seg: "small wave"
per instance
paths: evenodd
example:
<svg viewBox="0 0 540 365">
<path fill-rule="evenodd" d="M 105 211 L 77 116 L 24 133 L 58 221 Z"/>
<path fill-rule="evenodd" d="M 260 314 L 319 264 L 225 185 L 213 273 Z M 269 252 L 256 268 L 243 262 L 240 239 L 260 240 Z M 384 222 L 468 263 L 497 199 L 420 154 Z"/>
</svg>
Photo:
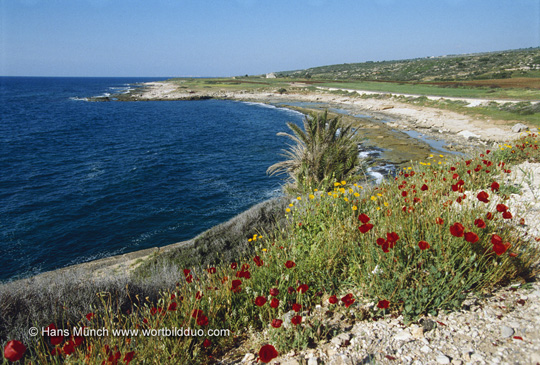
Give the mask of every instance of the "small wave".
<svg viewBox="0 0 540 365">
<path fill-rule="evenodd" d="M 71 98 L 70 96 L 69 100 L 78 101 L 89 101 L 89 98 L 72 97 Z"/>
</svg>

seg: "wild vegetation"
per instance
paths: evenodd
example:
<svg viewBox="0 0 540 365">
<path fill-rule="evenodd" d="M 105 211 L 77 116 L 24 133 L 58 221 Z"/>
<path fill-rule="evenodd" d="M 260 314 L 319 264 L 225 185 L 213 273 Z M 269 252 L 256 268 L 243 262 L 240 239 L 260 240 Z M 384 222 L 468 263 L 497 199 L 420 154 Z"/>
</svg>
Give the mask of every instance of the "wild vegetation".
<svg viewBox="0 0 540 365">
<path fill-rule="evenodd" d="M 331 80 L 371 80 L 395 82 L 404 82 L 408 81 L 421 82 L 431 82 L 484 80 L 517 78 L 540 77 L 540 48 L 529 48 L 516 50 L 460 55 L 451 55 L 436 57 L 429 57 L 405 60 L 340 64 L 310 68 L 304 70 L 288 71 L 276 73 L 280 77 L 305 78 Z M 452 87 L 452 83 L 439 83 L 439 85 Z M 522 80 L 526 84 L 528 80 Z"/>
<path fill-rule="evenodd" d="M 359 181 L 334 181 L 329 192 L 316 189 L 296 196 L 278 209 L 281 220 L 273 220 L 271 225 L 253 233 L 243 230 L 240 239 L 248 250 L 204 266 L 189 265 L 187 261 L 154 261 L 153 269 L 123 280 L 107 278 L 100 282 L 117 283 L 100 286 L 88 279 L 75 282 L 68 277 L 64 281 L 10 286 L 2 292 L 2 322 L 21 330 L 17 336 L 5 337 L 4 357 L 34 363 L 123 363 L 153 361 L 159 363 L 211 363 L 248 338 L 247 333 L 259 332 L 258 339 L 243 345 L 259 354 L 259 361 L 266 362 L 292 349 L 305 348 L 334 335 L 336 329 L 325 325 L 325 311 L 338 311 L 357 320 L 380 318 L 387 315 L 402 314 L 406 322 L 413 322 L 426 313 L 458 309 L 469 291 L 482 292 L 517 279 L 527 280 L 534 275 L 532 264 L 540 258 L 538 247 L 517 233 L 516 226 L 527 224 L 506 200 L 510 193 L 519 192 L 505 178 L 519 161 L 539 161 L 538 136 L 531 133 L 514 144 L 455 160 L 439 155 L 408 166 L 395 177 L 375 186 L 365 186 Z M 27 337 L 28 325 L 40 328 L 39 336 Z M 27 322 L 27 315 L 42 310 L 43 314 Z M 74 333 L 74 328 L 87 328 L 87 333 Z M 209 233 L 210 240 L 219 236 Z"/>
</svg>

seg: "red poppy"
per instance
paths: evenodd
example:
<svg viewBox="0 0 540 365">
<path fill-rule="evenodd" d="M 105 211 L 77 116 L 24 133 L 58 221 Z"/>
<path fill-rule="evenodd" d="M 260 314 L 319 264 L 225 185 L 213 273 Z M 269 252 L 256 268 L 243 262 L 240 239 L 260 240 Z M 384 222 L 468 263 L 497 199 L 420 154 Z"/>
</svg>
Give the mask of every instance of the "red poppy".
<svg viewBox="0 0 540 365">
<path fill-rule="evenodd" d="M 217 271 L 215 267 L 210 267 L 212 268 L 208 268 L 207 271 L 211 274 L 215 274 L 216 272 Z"/>
<path fill-rule="evenodd" d="M 73 341 L 71 339 L 64 344 L 62 349 L 65 354 L 68 355 L 72 354 L 75 350 L 75 345 Z"/>
<path fill-rule="evenodd" d="M 493 245 L 493 251 L 499 256 L 505 253 L 511 246 L 511 244 L 507 242 L 506 243 L 498 242 Z"/>
<path fill-rule="evenodd" d="M 336 304 L 338 301 L 337 297 L 335 296 L 337 295 L 332 295 L 328 300 L 330 304 Z"/>
<path fill-rule="evenodd" d="M 430 246 L 428 242 L 424 241 L 419 241 L 418 245 L 421 250 L 425 250 L 430 248 Z"/>
<path fill-rule="evenodd" d="M 285 266 L 289 269 L 296 266 L 296 264 L 292 261 L 288 260 L 287 262 L 286 260 Z"/>
<path fill-rule="evenodd" d="M 205 326 L 209 324 L 209 320 L 208 319 L 205 315 L 202 315 L 197 318 L 197 324 L 200 326 Z"/>
<path fill-rule="evenodd" d="M 172 302 L 168 307 L 168 310 L 171 311 L 176 311 L 177 309 L 177 304 L 176 302 Z"/>
<path fill-rule="evenodd" d="M 479 239 L 478 235 L 476 233 L 472 232 L 468 232 L 464 234 L 464 239 L 468 242 L 472 243 L 476 243 Z"/>
<path fill-rule="evenodd" d="M 359 215 L 358 219 L 364 224 L 369 222 L 370 221 L 370 217 L 363 213 Z"/>
<path fill-rule="evenodd" d="M 256 264 L 258 267 L 263 266 L 264 263 L 263 262 L 259 256 L 255 256 L 253 259 L 253 260 Z"/>
<path fill-rule="evenodd" d="M 387 241 L 383 238 L 378 238 L 376 241 L 377 245 L 381 246 L 385 244 L 386 242 Z"/>
<path fill-rule="evenodd" d="M 195 298 L 198 300 L 200 300 L 203 296 L 202 292 L 198 291 L 197 292 Z"/>
<path fill-rule="evenodd" d="M 485 191 L 481 191 L 481 192 L 477 194 L 477 199 L 482 202 L 487 203 L 489 202 L 488 197 L 489 199 L 489 195 Z"/>
<path fill-rule="evenodd" d="M 510 257 L 516 257 L 519 255 L 517 253 L 511 252 L 509 254 Z"/>
<path fill-rule="evenodd" d="M 123 360 L 125 364 L 128 364 L 133 360 L 135 353 L 134 351 L 131 351 L 126 353 Z"/>
<path fill-rule="evenodd" d="M 487 227 L 486 226 L 485 222 L 481 219 L 475 219 L 474 224 L 476 226 L 479 228 L 483 229 Z"/>
<path fill-rule="evenodd" d="M 81 345 L 84 339 L 82 336 L 74 336 L 76 337 L 72 337 L 72 339 L 74 343 L 75 347 L 77 347 Z M 85 327 L 83 326 L 82 328 L 84 329 Z"/>
<path fill-rule="evenodd" d="M 390 302 L 387 300 L 382 300 L 378 302 L 377 307 L 381 309 L 387 309 L 389 306 Z"/>
<path fill-rule="evenodd" d="M 228 281 L 228 277 L 226 276 L 224 276 L 221 281 L 222 283 L 223 284 Z"/>
<path fill-rule="evenodd" d="M 492 182 L 491 186 L 491 190 L 494 191 L 498 191 L 500 187 L 500 186 L 497 182 L 493 181 L 495 182 Z"/>
<path fill-rule="evenodd" d="M 197 318 L 203 315 L 203 311 L 199 309 L 194 309 L 191 314 L 192 318 Z"/>
<path fill-rule="evenodd" d="M 401 193 L 402 197 L 407 197 L 408 193 L 406 190 L 403 190 Z"/>
<path fill-rule="evenodd" d="M 428 190 L 428 186 L 425 184 L 423 184 L 421 188 L 421 191 L 427 191 Z"/>
<path fill-rule="evenodd" d="M 278 296 L 279 294 L 279 290 L 276 288 L 271 288 L 270 291 L 269 290 L 271 296 Z"/>
<path fill-rule="evenodd" d="M 232 262 L 230 266 L 232 270 L 236 270 L 237 266 L 237 263 L 236 262 Z"/>
<path fill-rule="evenodd" d="M 292 306 L 292 310 L 296 312 L 299 312 L 301 309 L 301 305 L 297 303 L 294 303 Z"/>
<path fill-rule="evenodd" d="M 509 208 L 505 205 L 503 204 L 497 204 L 496 209 L 498 212 L 502 213 L 507 211 L 508 209 Z"/>
<path fill-rule="evenodd" d="M 384 253 L 388 253 L 389 251 L 389 244 L 386 240 L 381 247 Z"/>
<path fill-rule="evenodd" d="M 302 316 L 298 315 L 291 318 L 291 323 L 295 325 L 297 325 L 301 323 L 302 321 Z"/>
<path fill-rule="evenodd" d="M 212 344 L 210 340 L 206 339 L 203 342 L 203 346 L 206 348 L 211 346 Z"/>
<path fill-rule="evenodd" d="M 463 237 L 464 233 L 464 228 L 461 224 L 456 222 L 455 224 L 450 227 L 450 232 L 453 236 L 458 237 Z"/>
<path fill-rule="evenodd" d="M 63 331 L 59 331 L 54 323 L 52 323 L 45 329 L 47 329 L 47 333 L 49 333 L 50 339 L 51 344 L 54 346 L 58 345 L 63 342 L 64 338 L 63 333 Z"/>
<path fill-rule="evenodd" d="M 191 283 L 193 281 L 193 277 L 192 275 L 188 275 L 186 278 L 187 283 Z"/>
<path fill-rule="evenodd" d="M 355 302 L 355 298 L 354 300 L 352 293 L 350 293 L 341 298 L 341 300 L 347 308 Z"/>
<path fill-rule="evenodd" d="M 273 319 L 271 323 L 271 326 L 275 328 L 280 328 L 283 322 L 281 319 Z"/>
<path fill-rule="evenodd" d="M 294 288 L 290 286 L 288 289 L 288 294 L 292 294 L 296 292 Z"/>
<path fill-rule="evenodd" d="M 442 218 L 438 217 L 437 217 L 435 221 L 437 225 L 438 224 L 440 225 L 444 224 L 444 220 Z"/>
<path fill-rule="evenodd" d="M 236 275 L 236 277 L 241 278 L 250 279 L 250 272 L 242 269 L 242 270 L 237 272 Z"/>
<path fill-rule="evenodd" d="M 505 211 L 502 215 L 503 218 L 506 219 L 512 219 L 512 215 L 510 211 Z"/>
<path fill-rule="evenodd" d="M 306 284 L 301 284 L 297 289 L 297 291 L 303 294 L 304 293 L 309 289 L 309 286 Z"/>
<path fill-rule="evenodd" d="M 87 313 L 86 316 L 85 316 L 88 321 L 91 321 L 93 319 L 94 315 L 94 313 L 90 312 L 91 313 Z"/>
<path fill-rule="evenodd" d="M 367 223 L 359 227 L 360 232 L 362 233 L 366 233 L 373 228 L 373 224 Z"/>
<path fill-rule="evenodd" d="M 490 212 L 489 211 L 486 215 L 486 219 L 491 220 L 493 219 L 493 214 Z"/>
<path fill-rule="evenodd" d="M 279 300 L 276 298 L 272 298 L 271 302 L 270 303 L 270 307 L 275 308 L 277 308 L 279 305 Z"/>
<path fill-rule="evenodd" d="M 395 243 L 400 238 L 398 234 L 394 232 L 389 232 L 391 233 L 387 233 L 387 241 L 389 242 L 393 242 Z"/>
<path fill-rule="evenodd" d="M 240 284 L 241 286 L 242 282 L 241 280 L 233 280 L 232 283 L 231 292 L 232 290 L 235 294 L 236 293 L 240 291 L 241 291 Z"/>
<path fill-rule="evenodd" d="M 267 344 L 267 345 L 262 346 L 259 352 L 259 360 L 264 363 L 268 363 L 269 362 L 273 359 L 279 356 L 279 354 L 275 348 L 271 345 Z"/>
<path fill-rule="evenodd" d="M 23 356 L 26 350 L 26 346 L 22 343 L 19 341 L 15 340 L 11 340 L 5 345 L 4 350 L 4 357 L 10 361 L 13 362 L 20 360 Z"/>
<path fill-rule="evenodd" d="M 258 296 L 255 300 L 255 304 L 260 307 L 264 305 L 267 301 L 267 299 L 266 298 L 262 296 Z"/>
<path fill-rule="evenodd" d="M 183 272 L 186 278 L 188 275 L 189 275 L 191 270 L 189 269 L 183 269 Z"/>
</svg>

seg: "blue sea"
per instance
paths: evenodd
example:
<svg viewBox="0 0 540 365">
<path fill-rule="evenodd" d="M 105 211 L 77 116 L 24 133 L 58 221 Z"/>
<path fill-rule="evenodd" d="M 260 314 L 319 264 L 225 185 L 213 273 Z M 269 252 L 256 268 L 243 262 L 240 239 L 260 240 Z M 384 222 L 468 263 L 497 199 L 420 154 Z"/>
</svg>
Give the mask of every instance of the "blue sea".
<svg viewBox="0 0 540 365">
<path fill-rule="evenodd" d="M 192 101 L 120 102 L 87 102 L 84 98 L 121 92 L 138 83 L 158 79 L 124 78 L 44 78 L 0 77 L 0 281 L 30 275 L 100 258 L 187 240 L 260 202 L 279 195 L 282 182 L 279 177 L 268 177 L 266 171 L 267 167 L 280 160 L 280 153 L 287 141 L 275 133 L 288 130 L 286 122 L 300 123 L 303 115 L 290 110 L 259 104 L 217 100 Z"/>
</svg>

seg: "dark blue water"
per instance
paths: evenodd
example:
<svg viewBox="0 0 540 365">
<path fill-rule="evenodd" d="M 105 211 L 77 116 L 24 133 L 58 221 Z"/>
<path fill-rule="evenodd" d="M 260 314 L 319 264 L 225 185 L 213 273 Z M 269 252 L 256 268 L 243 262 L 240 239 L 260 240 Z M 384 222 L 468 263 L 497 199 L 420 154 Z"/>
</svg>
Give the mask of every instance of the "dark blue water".
<svg viewBox="0 0 540 365">
<path fill-rule="evenodd" d="M 76 99 L 116 92 L 130 83 L 148 81 L 144 79 L 90 78 L 0 78 L 0 280 L 29 275 L 94 259 L 173 243 L 191 238 L 203 231 L 230 218 L 257 203 L 279 194 L 282 181 L 266 175 L 266 168 L 279 160 L 280 150 L 286 146 L 285 138 L 276 136 L 277 132 L 287 130 L 286 121 L 300 122 L 303 115 L 289 110 L 231 101 L 86 102 Z"/>
</svg>

